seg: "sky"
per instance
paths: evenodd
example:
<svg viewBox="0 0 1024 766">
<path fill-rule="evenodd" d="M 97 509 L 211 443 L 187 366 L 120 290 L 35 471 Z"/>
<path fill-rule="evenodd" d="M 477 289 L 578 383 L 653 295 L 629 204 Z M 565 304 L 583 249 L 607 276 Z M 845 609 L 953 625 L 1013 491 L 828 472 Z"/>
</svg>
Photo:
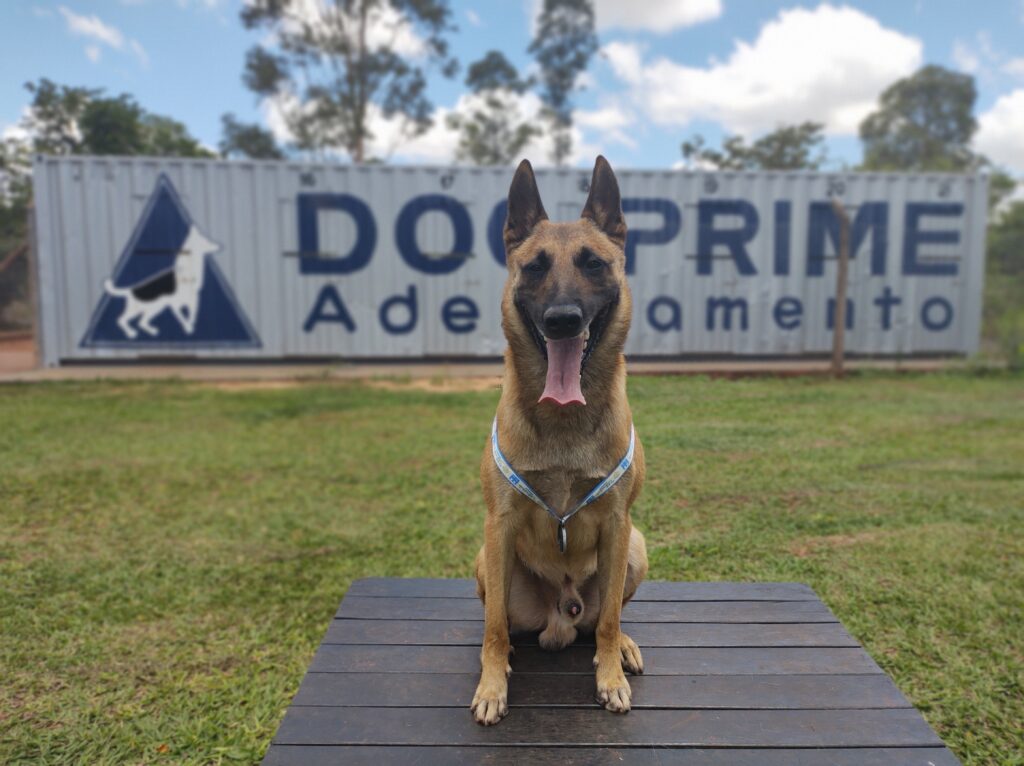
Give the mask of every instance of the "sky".
<svg viewBox="0 0 1024 766">
<path fill-rule="evenodd" d="M 604 153 L 616 167 L 665 168 L 681 164 L 680 142 L 701 133 L 713 146 L 732 133 L 754 138 L 780 125 L 812 119 L 826 124 L 828 166 L 838 169 L 862 159 L 856 126 L 873 109 L 884 87 L 930 63 L 973 74 L 978 91 L 976 149 L 1018 177 L 1024 177 L 1024 0 L 860 0 L 846 3 L 776 0 L 594 0 L 600 49 L 581 81 L 583 89 L 576 98 L 573 164 L 588 166 L 596 153 Z M 30 102 L 23 83 L 47 76 L 58 83 L 103 88 L 110 94 L 131 93 L 147 110 L 179 119 L 205 146 L 216 147 L 223 112 L 266 125 L 284 141 L 289 137 L 281 115 L 287 104 L 258 100 L 240 81 L 245 53 L 268 33 L 245 30 L 238 17 L 243 0 L 3 0 L 0 21 L 0 134 L 11 135 Z M 534 66 L 527 50 L 541 0 L 452 0 L 451 52 L 465 65 L 497 48 L 526 73 Z M 393 162 L 445 164 L 452 160 L 457 137 L 446 125 L 445 116 L 472 104 L 460 77 L 448 81 L 436 70 L 430 72 L 429 94 L 434 105 L 434 128 L 411 141 L 394 122 L 374 114 L 372 154 Z M 540 104 L 531 93 L 515 104 L 524 120 L 535 117 Z M 546 164 L 547 143 L 538 140 L 523 152 L 541 166 Z M 415 57 L 420 41 L 411 31 L 401 43 Z"/>
</svg>

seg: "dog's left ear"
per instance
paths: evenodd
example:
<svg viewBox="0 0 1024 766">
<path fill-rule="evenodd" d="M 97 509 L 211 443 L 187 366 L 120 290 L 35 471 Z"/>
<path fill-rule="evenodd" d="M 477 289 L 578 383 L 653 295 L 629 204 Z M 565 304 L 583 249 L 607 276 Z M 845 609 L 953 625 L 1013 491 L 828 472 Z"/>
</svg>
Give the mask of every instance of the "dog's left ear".
<svg viewBox="0 0 1024 766">
<path fill-rule="evenodd" d="M 580 217 L 593 221 L 619 248 L 624 248 L 627 230 L 621 206 L 620 194 L 616 178 L 608 161 L 600 154 L 596 159 L 588 198 Z"/>
</svg>

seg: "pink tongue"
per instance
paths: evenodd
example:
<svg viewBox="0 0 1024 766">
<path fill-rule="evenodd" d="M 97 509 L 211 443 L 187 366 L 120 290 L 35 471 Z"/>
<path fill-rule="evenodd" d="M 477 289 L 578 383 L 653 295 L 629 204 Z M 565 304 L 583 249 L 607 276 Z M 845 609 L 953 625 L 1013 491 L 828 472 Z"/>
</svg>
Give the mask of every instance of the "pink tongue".
<svg viewBox="0 0 1024 766">
<path fill-rule="evenodd" d="M 574 338 L 559 340 L 548 340 L 546 345 L 547 357 L 547 374 L 545 388 L 539 401 L 551 401 L 561 405 L 566 405 L 571 403 L 586 404 L 580 385 L 580 370 L 585 341 L 581 335 Z"/>
</svg>

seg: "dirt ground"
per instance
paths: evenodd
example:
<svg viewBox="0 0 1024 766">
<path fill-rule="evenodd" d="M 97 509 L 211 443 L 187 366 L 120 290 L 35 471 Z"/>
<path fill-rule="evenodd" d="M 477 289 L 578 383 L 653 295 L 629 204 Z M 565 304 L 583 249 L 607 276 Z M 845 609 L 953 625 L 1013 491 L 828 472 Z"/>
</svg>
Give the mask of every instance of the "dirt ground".
<svg viewBox="0 0 1024 766">
<path fill-rule="evenodd" d="M 16 334 L 12 335 L 0 335 L 0 375 L 29 371 L 35 368 L 35 349 L 32 337 L 28 335 Z"/>
<path fill-rule="evenodd" d="M 222 364 L 148 364 L 74 365 L 46 368 L 37 367 L 34 343 L 29 335 L 0 335 L 0 382 L 29 382 L 53 380 L 138 379 L 178 379 L 213 385 L 224 390 L 239 390 L 287 388 L 309 382 L 358 379 L 378 388 L 395 390 L 454 391 L 488 390 L 499 387 L 502 370 L 501 361 L 461 362 L 410 362 Z M 675 374 L 739 377 L 765 375 L 778 377 L 828 374 L 828 360 L 727 360 L 701 361 L 668 359 L 629 361 L 630 375 Z M 964 365 L 963 359 L 914 359 L 909 360 L 849 360 L 846 367 L 852 370 L 878 369 L 882 370 L 929 371 Z"/>
</svg>

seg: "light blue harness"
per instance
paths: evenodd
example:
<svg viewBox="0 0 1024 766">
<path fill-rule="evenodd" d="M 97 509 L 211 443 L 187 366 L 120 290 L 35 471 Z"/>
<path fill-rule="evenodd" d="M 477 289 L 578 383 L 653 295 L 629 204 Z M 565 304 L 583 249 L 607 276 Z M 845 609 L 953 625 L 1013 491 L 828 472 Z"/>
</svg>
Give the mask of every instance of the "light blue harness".
<svg viewBox="0 0 1024 766">
<path fill-rule="evenodd" d="M 558 523 L 557 540 L 560 552 L 565 553 L 567 542 L 565 525 L 575 514 L 610 490 L 620 479 L 632 464 L 635 445 L 635 432 L 631 423 L 629 446 L 626 454 L 619 462 L 613 471 L 596 485 L 575 507 L 562 517 L 555 512 L 529 485 L 523 478 L 516 473 L 499 448 L 498 439 L 497 417 L 495 417 L 492 427 L 492 453 L 495 464 L 514 489 L 545 510 Z"/>
</svg>

